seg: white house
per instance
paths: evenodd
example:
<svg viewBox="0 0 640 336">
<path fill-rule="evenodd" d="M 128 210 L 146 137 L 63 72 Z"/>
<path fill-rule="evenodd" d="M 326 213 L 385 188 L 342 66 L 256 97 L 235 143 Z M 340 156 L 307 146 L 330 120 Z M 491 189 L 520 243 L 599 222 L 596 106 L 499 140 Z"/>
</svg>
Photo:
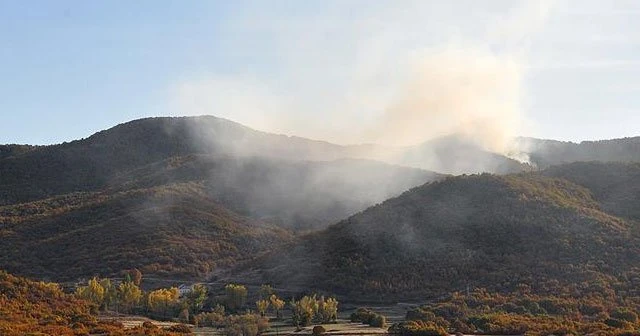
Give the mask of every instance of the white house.
<svg viewBox="0 0 640 336">
<path fill-rule="evenodd" d="M 193 285 L 191 285 L 181 284 L 178 288 L 179 293 L 180 297 L 181 297 L 189 293 L 193 290 Z"/>
</svg>

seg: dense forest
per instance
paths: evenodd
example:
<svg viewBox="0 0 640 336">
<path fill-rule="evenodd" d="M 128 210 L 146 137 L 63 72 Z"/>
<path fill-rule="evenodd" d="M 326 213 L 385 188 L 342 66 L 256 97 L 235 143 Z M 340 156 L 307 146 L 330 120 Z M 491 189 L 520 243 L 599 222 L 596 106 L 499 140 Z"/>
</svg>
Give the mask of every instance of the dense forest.
<svg viewBox="0 0 640 336">
<path fill-rule="evenodd" d="M 441 299 L 412 310 L 407 313 L 407 321 L 393 327 L 399 330 L 415 330 L 430 331 L 436 334 L 446 335 L 451 332 L 470 334 L 517 335 L 537 336 L 558 335 L 609 335 L 630 336 L 637 335 L 640 324 L 637 312 L 640 308 L 637 290 L 623 285 L 624 289 L 618 287 L 620 283 L 601 283 L 583 283 L 553 288 L 551 294 L 536 294 L 534 288 L 523 284 L 513 291 L 508 293 L 493 292 L 482 288 L 467 292 L 454 292 Z M 638 278 L 633 279 L 637 286 Z"/>
<path fill-rule="evenodd" d="M 69 280 L 92 275 L 113 275 L 125 269 L 137 267 L 147 274 L 154 274 L 161 277 L 182 277 L 186 279 L 205 276 L 218 267 L 229 266 L 240 260 L 251 258 L 280 244 L 292 240 L 292 234 L 274 225 L 247 218 L 227 209 L 205 194 L 203 184 L 190 182 L 143 189 L 134 189 L 111 193 L 76 193 L 33 202 L 0 208 L 0 234 L 3 242 L 0 246 L 0 266 L 6 270 L 34 277 L 61 280 Z"/>
<path fill-rule="evenodd" d="M 618 216 L 630 211 L 620 208 L 610 212 L 599 201 L 597 192 L 564 179 L 543 176 L 538 173 L 524 173 L 518 175 L 498 176 L 489 174 L 453 177 L 416 188 L 349 218 L 321 232 L 312 234 L 284 249 L 293 253 L 276 252 L 246 267 L 254 275 L 257 268 L 265 279 L 282 284 L 327 288 L 351 297 L 387 300 L 410 299 L 419 295 L 423 297 L 438 297 L 455 290 L 478 287 L 510 291 L 523 284 L 531 286 L 543 294 L 545 288 L 584 283 L 629 283 L 628 279 L 638 275 L 638 225 L 634 218 Z M 625 188 L 635 189 L 639 180 L 626 182 Z M 617 205 L 633 208 L 638 204 L 632 200 Z"/>
</svg>

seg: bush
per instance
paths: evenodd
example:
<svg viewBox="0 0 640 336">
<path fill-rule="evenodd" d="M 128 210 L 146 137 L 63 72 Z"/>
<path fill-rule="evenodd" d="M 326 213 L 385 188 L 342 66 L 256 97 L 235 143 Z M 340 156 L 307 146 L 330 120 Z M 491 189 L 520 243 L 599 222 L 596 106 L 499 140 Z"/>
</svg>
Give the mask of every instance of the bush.
<svg viewBox="0 0 640 336">
<path fill-rule="evenodd" d="M 186 325 L 182 324 L 176 324 L 178 325 L 174 325 L 167 329 L 171 332 L 187 334 L 193 333 L 190 327 Z"/>
<path fill-rule="evenodd" d="M 619 308 L 611 312 L 610 316 L 613 318 L 625 321 L 632 323 L 636 323 L 638 320 L 638 315 L 634 312 L 628 309 L 625 309 Z"/>
<path fill-rule="evenodd" d="M 200 313 L 194 317 L 194 322 L 197 326 L 202 327 L 220 327 L 224 326 L 225 320 L 225 315 L 215 312 L 210 312 L 208 313 Z"/>
<path fill-rule="evenodd" d="M 312 332 L 313 335 L 316 336 L 324 334 L 326 331 L 326 329 L 322 326 L 314 326 Z"/>
<path fill-rule="evenodd" d="M 631 324 L 628 322 L 623 320 L 612 318 L 608 319 L 604 322 L 604 323 L 609 326 L 615 328 L 623 329 L 627 329 L 631 327 Z"/>
<path fill-rule="evenodd" d="M 142 327 L 146 329 L 156 329 L 157 327 L 156 325 L 149 321 L 145 321 L 144 323 L 143 321 Z"/>
<path fill-rule="evenodd" d="M 388 329 L 390 333 L 398 334 L 402 336 L 448 336 L 447 330 L 440 326 L 439 326 L 432 322 L 414 321 L 406 321 L 408 322 L 397 323 L 393 325 Z"/>
<path fill-rule="evenodd" d="M 386 317 L 380 314 L 375 314 L 371 320 L 370 326 L 375 327 L 384 328 L 386 324 Z"/>
</svg>

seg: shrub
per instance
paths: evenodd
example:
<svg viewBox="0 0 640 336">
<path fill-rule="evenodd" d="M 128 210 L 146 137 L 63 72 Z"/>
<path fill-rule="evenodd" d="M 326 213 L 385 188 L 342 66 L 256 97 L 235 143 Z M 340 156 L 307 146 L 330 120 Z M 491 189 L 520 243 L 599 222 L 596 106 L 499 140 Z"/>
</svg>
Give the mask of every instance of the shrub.
<svg viewBox="0 0 640 336">
<path fill-rule="evenodd" d="M 313 335 L 316 336 L 324 334 L 326 331 L 326 329 L 322 326 L 314 326 L 312 332 Z"/>
<path fill-rule="evenodd" d="M 156 329 L 157 327 L 156 325 L 149 321 L 145 321 L 144 323 L 143 321 L 142 327 L 146 329 Z"/>
<path fill-rule="evenodd" d="M 187 334 L 193 333 L 190 327 L 186 325 L 182 324 L 176 324 L 178 325 L 174 325 L 167 329 L 171 332 Z"/>
<path fill-rule="evenodd" d="M 375 327 L 384 328 L 386 324 L 386 317 L 380 314 L 375 314 L 371 320 L 370 326 Z"/>
<path fill-rule="evenodd" d="M 611 312 L 610 316 L 613 318 L 633 323 L 636 323 L 638 320 L 638 315 L 634 312 L 628 309 L 625 309 L 619 308 Z"/>
<path fill-rule="evenodd" d="M 408 322 L 397 323 L 393 325 L 388 329 L 390 333 L 398 334 L 402 336 L 447 336 L 448 334 L 447 330 L 440 326 L 439 326 L 432 322 L 416 321 L 406 321 Z"/>
</svg>

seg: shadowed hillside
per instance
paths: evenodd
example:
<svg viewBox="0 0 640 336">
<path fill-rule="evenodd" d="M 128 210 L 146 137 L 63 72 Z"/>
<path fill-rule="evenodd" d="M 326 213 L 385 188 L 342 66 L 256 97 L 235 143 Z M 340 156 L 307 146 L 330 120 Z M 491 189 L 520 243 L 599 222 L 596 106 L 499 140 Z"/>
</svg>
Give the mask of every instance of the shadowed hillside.
<svg viewBox="0 0 640 336">
<path fill-rule="evenodd" d="M 585 187 L 589 189 L 605 210 L 618 216 L 635 220 L 640 220 L 640 163 L 625 163 L 577 162 L 575 163 L 552 167 L 542 172 L 543 175 L 563 178 Z"/>
<path fill-rule="evenodd" d="M 254 156 L 297 161 L 332 161 L 340 159 L 371 159 L 449 173 L 489 171 L 499 173 L 519 171 L 526 168 L 515 161 L 496 154 L 485 152 L 473 146 L 456 141 L 437 141 L 413 148 L 395 149 L 374 145 L 341 146 L 326 142 L 260 132 L 227 120 L 209 116 L 178 118 L 152 118 L 136 120 L 97 133 L 85 139 L 57 145 L 36 147 L 9 145 L 0 147 L 0 205 L 19 203 L 77 191 L 94 191 L 107 187 L 113 178 L 144 166 L 174 157 L 198 154 L 250 157 Z"/>
<path fill-rule="evenodd" d="M 579 143 L 555 141 L 556 140 L 544 140 L 529 138 L 520 138 L 517 140 L 520 148 L 527 152 L 532 163 L 541 168 L 546 168 L 550 166 L 580 161 L 624 162 L 640 162 L 640 137 L 633 137 L 617 139 L 594 141 L 584 141 Z"/>
<path fill-rule="evenodd" d="M 468 286 L 495 289 L 513 289 L 520 283 L 542 286 L 547 283 L 578 283 L 620 276 L 632 270 L 638 261 L 637 229 L 635 223 L 606 213 L 591 191 L 566 180 L 544 177 L 534 174 L 498 176 L 484 174 L 462 177 L 453 177 L 416 188 L 349 218 L 286 249 L 295 253 L 274 255 L 245 269 L 247 275 L 264 281 L 337 291 L 351 297 L 385 299 L 410 298 L 414 295 L 435 297 L 454 290 L 463 290 Z"/>
<path fill-rule="evenodd" d="M 145 166 L 114 178 L 110 183 L 110 189 L 123 190 L 188 181 L 203 181 L 208 193 L 222 204 L 242 214 L 275 223 L 281 226 L 297 230 L 324 228 L 328 225 L 420 184 L 442 178 L 444 176 L 427 171 L 390 165 L 372 161 L 347 159 L 328 162 L 294 161 L 254 157 L 193 155 L 173 158 Z"/>
<path fill-rule="evenodd" d="M 227 267 L 242 259 L 251 258 L 280 244 L 291 240 L 292 236 L 285 231 L 274 226 L 243 217 L 221 206 L 207 195 L 202 184 L 194 183 L 184 183 L 144 189 L 135 189 L 111 193 L 76 193 L 39 201 L 11 206 L 0 207 L 0 233 L 3 243 L 0 247 L 0 267 L 9 271 L 36 277 L 64 280 L 96 274 L 111 275 L 136 266 L 149 275 L 191 278 L 205 275 L 219 267 Z"/>
</svg>

